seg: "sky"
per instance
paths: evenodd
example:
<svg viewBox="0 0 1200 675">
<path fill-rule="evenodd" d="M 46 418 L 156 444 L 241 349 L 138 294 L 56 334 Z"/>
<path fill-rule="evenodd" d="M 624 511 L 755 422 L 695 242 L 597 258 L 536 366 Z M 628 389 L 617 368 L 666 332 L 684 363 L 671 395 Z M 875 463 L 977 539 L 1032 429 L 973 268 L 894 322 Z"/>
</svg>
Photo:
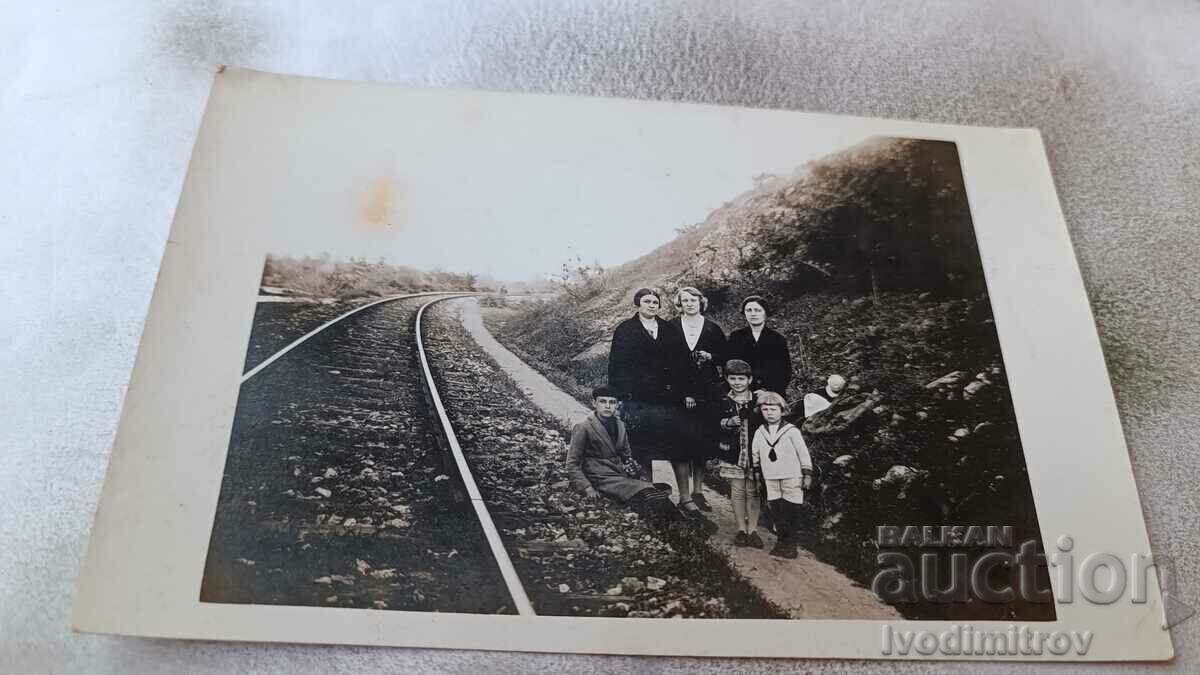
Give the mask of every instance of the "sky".
<svg viewBox="0 0 1200 675">
<path fill-rule="evenodd" d="M 418 268 L 480 273 L 506 282 L 544 278 L 574 256 L 610 267 L 635 259 L 674 237 L 678 228 L 703 221 L 714 209 L 752 187 L 754 176 L 764 173 L 788 174 L 805 163 L 863 140 L 871 134 L 841 118 L 775 111 L 598 99 L 374 87 L 348 96 L 320 96 L 307 105 L 302 119 L 281 123 L 278 137 L 259 127 L 255 141 L 278 157 L 270 177 L 258 177 L 278 208 L 263 211 L 276 222 L 268 253 L 297 256 L 328 254 L 336 258 L 360 256 Z"/>
</svg>

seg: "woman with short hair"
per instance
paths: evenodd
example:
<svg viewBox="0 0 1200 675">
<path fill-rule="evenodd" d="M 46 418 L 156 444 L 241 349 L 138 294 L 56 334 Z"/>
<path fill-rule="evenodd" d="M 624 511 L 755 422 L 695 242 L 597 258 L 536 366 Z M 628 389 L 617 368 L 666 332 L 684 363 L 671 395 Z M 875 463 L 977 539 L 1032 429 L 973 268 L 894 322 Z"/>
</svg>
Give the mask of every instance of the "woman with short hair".
<svg viewBox="0 0 1200 675">
<path fill-rule="evenodd" d="M 726 358 L 743 360 L 750 364 L 754 373 L 753 389 L 757 392 L 764 390 L 784 393 L 790 383 L 793 373 L 789 347 L 784 336 L 766 325 L 772 307 L 762 295 L 751 295 L 744 299 L 741 306 L 747 325 L 732 332 L 728 337 Z"/>
<path fill-rule="evenodd" d="M 676 342 L 673 325 L 658 316 L 662 304 L 660 291 L 642 287 L 634 294 L 635 315 L 623 321 L 615 328 L 608 362 L 608 383 L 617 391 L 622 404 L 622 413 L 628 424 L 635 458 L 647 468 L 653 455 L 668 453 L 673 437 L 667 425 L 669 419 L 668 410 L 683 406 L 683 394 L 678 392 L 677 381 L 681 366 L 678 355 L 673 348 Z"/>
<path fill-rule="evenodd" d="M 687 510 L 698 509 L 712 511 L 701 489 L 706 461 L 712 457 L 714 443 L 704 417 L 710 403 L 720 396 L 721 366 L 725 361 L 726 337 L 722 327 L 704 315 L 709 301 L 700 290 L 689 285 L 678 289 L 673 299 L 679 315 L 670 321 L 675 330 L 676 348 L 681 355 L 682 370 L 679 374 L 680 387 L 685 396 L 685 409 L 680 419 L 678 452 L 672 466 L 680 494 L 680 506 Z"/>
<path fill-rule="evenodd" d="M 622 417 L 626 424 L 634 458 L 651 476 L 653 459 L 679 460 L 681 414 L 687 405 L 687 395 L 682 389 L 683 375 L 689 366 L 677 346 L 684 339 L 676 334 L 674 325 L 657 317 L 661 307 L 661 296 L 656 289 L 642 288 L 634 294 L 635 315 L 621 322 L 614 331 L 608 366 L 609 385 L 617 390 L 622 402 Z M 707 529 L 714 526 L 702 516 L 693 503 L 691 510 L 684 505 L 684 514 L 702 520 Z M 680 503 L 691 501 L 680 493 Z"/>
<path fill-rule="evenodd" d="M 766 325 L 771 309 L 770 303 L 761 295 L 749 295 L 741 302 L 742 313 L 747 325 L 732 332 L 729 336 L 726 353 L 728 359 L 739 359 L 751 364 L 754 381 L 751 385 L 756 397 L 768 391 L 782 394 L 786 391 L 792 377 L 792 367 L 789 348 L 786 339 L 779 333 Z M 773 531 L 775 527 L 770 523 L 771 515 L 765 504 L 765 493 L 760 492 L 763 508 L 760 513 L 760 524 Z"/>
</svg>

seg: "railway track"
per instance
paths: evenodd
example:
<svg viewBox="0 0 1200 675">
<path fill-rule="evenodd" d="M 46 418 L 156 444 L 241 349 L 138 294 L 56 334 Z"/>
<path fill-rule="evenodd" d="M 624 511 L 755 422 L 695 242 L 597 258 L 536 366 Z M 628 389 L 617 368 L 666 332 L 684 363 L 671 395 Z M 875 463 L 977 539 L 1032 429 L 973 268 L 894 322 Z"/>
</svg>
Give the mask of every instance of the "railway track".
<svg viewBox="0 0 1200 675">
<path fill-rule="evenodd" d="M 444 411 L 457 436 L 458 449 L 476 478 L 481 499 L 497 525 L 503 543 L 538 615 L 659 617 L 784 618 L 788 615 L 765 599 L 697 529 L 650 522 L 605 499 L 587 500 L 572 488 L 564 461 L 568 430 L 529 399 L 465 329 L 455 307 L 467 299 L 433 305 L 422 315 L 423 344 L 434 380 L 447 404 Z"/>
<path fill-rule="evenodd" d="M 429 357 L 425 349 L 422 331 L 422 317 L 427 309 L 435 303 L 448 297 L 427 301 L 418 311 L 415 321 L 415 331 L 418 353 L 428 393 L 435 409 L 451 454 L 457 467 L 469 500 L 476 513 L 518 613 L 525 615 L 536 614 L 510 559 L 464 455 L 444 405 L 429 363 Z"/>
<path fill-rule="evenodd" d="M 533 612 L 480 499 L 456 500 L 456 494 L 479 495 L 465 462 L 451 461 L 443 449 L 456 445 L 423 354 L 418 327 L 420 314 L 434 302 L 462 295 L 428 293 L 382 299 L 346 312 L 297 339 L 243 374 L 201 594 L 203 601 L 493 613 Z"/>
<path fill-rule="evenodd" d="M 581 498 L 569 488 L 563 462 L 564 430 L 532 404 L 474 344 L 445 303 L 464 294 L 441 293 L 385 298 L 342 314 L 286 345 L 243 375 L 201 591 L 201 601 L 481 613 L 612 616 L 769 617 L 780 614 L 696 537 L 655 529 L 631 513 Z"/>
</svg>

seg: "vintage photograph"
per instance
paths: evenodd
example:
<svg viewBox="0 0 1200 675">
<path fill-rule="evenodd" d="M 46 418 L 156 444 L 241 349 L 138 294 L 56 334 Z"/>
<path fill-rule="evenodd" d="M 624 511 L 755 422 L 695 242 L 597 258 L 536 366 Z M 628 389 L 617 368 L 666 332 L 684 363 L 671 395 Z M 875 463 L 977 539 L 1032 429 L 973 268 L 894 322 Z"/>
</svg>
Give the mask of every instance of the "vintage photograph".
<svg viewBox="0 0 1200 675">
<path fill-rule="evenodd" d="M 1171 649 L 1137 494 L 1092 317 L 1038 132 L 663 102 L 430 89 L 285 76 L 230 68 L 217 74 L 167 243 L 80 580 L 73 626 L 83 631 L 177 638 L 691 657 L 1162 659 Z"/>
<path fill-rule="evenodd" d="M 677 223 L 665 242 L 643 247 L 598 217 L 570 250 L 542 252 L 537 230 L 505 225 L 503 211 L 493 214 L 503 235 L 536 252 L 517 269 L 472 265 L 488 254 L 489 240 L 464 238 L 450 264 L 433 268 L 419 252 L 275 249 L 264 260 L 249 339 L 199 593 L 200 602 L 483 614 L 700 619 L 1055 620 L 1038 517 L 956 143 L 874 135 L 794 163 L 790 171 L 739 175 L 743 190 L 707 195 L 697 220 Z M 626 238 L 624 259 L 590 243 L 605 238 Z M 1017 564 L 980 565 L 1000 551 Z M 394 210 L 390 194 L 373 195 L 383 212 Z"/>
</svg>

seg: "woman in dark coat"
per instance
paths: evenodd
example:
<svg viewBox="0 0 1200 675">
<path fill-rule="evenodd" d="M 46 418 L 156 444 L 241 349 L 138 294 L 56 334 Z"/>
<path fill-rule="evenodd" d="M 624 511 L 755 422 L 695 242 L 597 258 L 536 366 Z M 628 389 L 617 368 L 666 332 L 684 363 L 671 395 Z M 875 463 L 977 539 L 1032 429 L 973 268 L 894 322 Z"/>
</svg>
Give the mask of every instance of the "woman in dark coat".
<svg viewBox="0 0 1200 675">
<path fill-rule="evenodd" d="M 705 414 L 711 403 L 721 395 L 721 366 L 725 361 L 726 337 L 720 326 L 703 315 L 708 303 L 707 298 L 695 287 L 682 287 L 675 293 L 674 304 L 680 315 L 670 322 L 675 329 L 676 349 L 682 354 L 681 361 L 680 386 L 685 396 L 685 406 L 679 430 L 680 460 L 671 463 L 682 499 L 689 494 L 694 505 L 704 511 L 712 511 L 701 490 L 705 463 L 712 455 L 713 442 Z M 685 501 L 680 504 L 687 510 L 689 504 Z"/>
<path fill-rule="evenodd" d="M 786 390 L 792 377 L 792 365 L 787 341 L 781 334 L 765 325 L 770 312 L 770 306 L 763 296 L 752 295 L 745 298 L 742 303 L 742 310 L 747 326 L 734 331 L 729 336 L 726 353 L 728 359 L 739 359 L 751 364 L 754 380 L 752 387 L 756 395 L 766 391 L 772 391 L 786 398 Z M 759 524 L 773 530 L 765 500 L 765 492 L 760 492 L 761 506 Z"/>
<path fill-rule="evenodd" d="M 744 360 L 752 366 L 755 381 L 752 386 L 756 393 L 760 391 L 772 391 L 786 397 L 786 391 L 793 374 L 790 352 L 786 339 L 778 332 L 765 325 L 770 311 L 768 302 L 762 296 L 752 295 L 742 301 L 742 312 L 748 325 L 729 334 L 726 358 Z"/>
<path fill-rule="evenodd" d="M 657 291 L 645 288 L 638 290 L 633 298 L 638 313 L 619 324 L 615 329 L 608 363 L 608 383 L 617 391 L 622 402 L 622 416 L 628 428 L 634 458 L 648 470 L 652 459 L 674 459 L 677 453 L 676 432 L 678 413 L 685 406 L 685 393 L 681 391 L 680 382 L 683 364 L 676 344 L 682 339 L 675 336 L 673 325 L 657 317 L 662 302 Z"/>
</svg>

